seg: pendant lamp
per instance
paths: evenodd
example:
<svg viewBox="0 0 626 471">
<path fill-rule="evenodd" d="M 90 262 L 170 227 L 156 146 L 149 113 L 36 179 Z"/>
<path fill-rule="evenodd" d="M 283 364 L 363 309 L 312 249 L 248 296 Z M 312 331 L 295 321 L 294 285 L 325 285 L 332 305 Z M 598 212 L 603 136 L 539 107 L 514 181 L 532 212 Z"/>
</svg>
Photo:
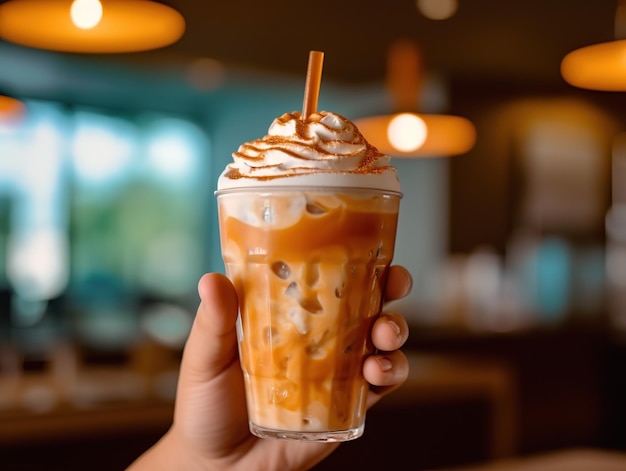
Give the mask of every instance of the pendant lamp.
<svg viewBox="0 0 626 471">
<path fill-rule="evenodd" d="M 183 35 L 185 28 L 185 21 L 181 14 L 173 8 L 155 1 L 145 0 L 11 0 L 0 5 L 0 38 L 10 42 L 30 47 L 63 52 L 86 53 L 115 53 L 144 51 L 164 47 L 178 41 Z"/>
<path fill-rule="evenodd" d="M 24 116 L 26 108 L 23 102 L 19 100 L 0 91 L 0 124 L 4 122 L 10 122 L 18 120 Z"/>
<path fill-rule="evenodd" d="M 625 0 L 620 0 L 617 7 L 615 21 L 615 34 L 616 40 L 608 42 L 599 43 L 586 46 L 568 53 L 561 61 L 561 75 L 567 83 L 579 88 L 603 91 L 626 91 L 626 39 L 622 39 L 626 36 L 626 4 Z"/>
<path fill-rule="evenodd" d="M 389 48 L 387 68 L 387 87 L 393 99 L 397 113 L 362 118 L 354 121 L 365 138 L 381 152 L 396 157 L 416 158 L 423 157 L 443 157 L 467 153 L 473 146 L 476 139 L 476 131 L 472 122 L 464 117 L 444 114 L 424 114 L 416 112 L 417 105 L 423 79 L 421 55 L 417 45 L 410 41 L 399 40 Z"/>
</svg>

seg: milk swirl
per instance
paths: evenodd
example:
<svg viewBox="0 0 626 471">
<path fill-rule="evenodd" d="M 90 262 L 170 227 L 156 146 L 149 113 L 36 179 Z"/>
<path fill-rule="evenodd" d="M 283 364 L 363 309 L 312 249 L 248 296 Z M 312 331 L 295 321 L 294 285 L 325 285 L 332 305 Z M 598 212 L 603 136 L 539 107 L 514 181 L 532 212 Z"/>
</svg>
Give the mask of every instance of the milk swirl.
<svg viewBox="0 0 626 471">
<path fill-rule="evenodd" d="M 390 158 L 368 143 L 353 123 L 339 114 L 322 111 L 310 115 L 306 120 L 302 120 L 299 112 L 286 113 L 275 119 L 264 137 L 241 145 L 237 152 L 233 152 L 233 162 L 228 165 L 220 177 L 217 189 L 257 186 L 289 186 L 296 185 L 365 187 L 401 191 L 395 168 L 390 165 Z"/>
</svg>

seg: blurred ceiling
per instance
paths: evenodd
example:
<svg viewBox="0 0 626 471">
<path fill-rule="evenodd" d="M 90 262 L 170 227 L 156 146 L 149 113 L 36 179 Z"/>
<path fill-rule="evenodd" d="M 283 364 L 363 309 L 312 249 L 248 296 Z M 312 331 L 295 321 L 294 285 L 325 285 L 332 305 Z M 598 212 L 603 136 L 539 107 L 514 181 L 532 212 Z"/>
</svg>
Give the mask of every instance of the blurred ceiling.
<svg viewBox="0 0 626 471">
<path fill-rule="evenodd" d="M 162 2 L 173 6 L 183 14 L 187 22 L 186 34 L 178 43 L 159 52 L 148 54 L 153 58 L 165 55 L 210 57 L 231 65 L 304 75 L 309 49 L 325 51 L 324 77 L 351 83 L 376 81 L 384 79 L 388 46 L 397 38 L 412 38 L 422 47 L 426 67 L 451 78 L 504 81 L 562 82 L 559 71 L 560 61 L 567 52 L 582 46 L 614 39 L 614 24 L 617 0 L 460 0 L 456 14 L 448 20 L 429 20 L 418 11 L 415 0 L 327 0 L 305 1 L 283 0 L 168 0 Z"/>
<path fill-rule="evenodd" d="M 559 74 L 560 61 L 565 54 L 578 47 L 614 39 L 614 23 L 618 0 L 460 0 L 456 14 L 448 20 L 429 20 L 421 14 L 414 0 L 324 0 L 307 1 L 289 0 L 161 0 L 181 11 L 188 25 L 182 39 L 172 46 L 150 52 L 89 57 L 89 64 L 134 64 L 150 71 L 149 66 L 179 66 L 197 58 L 216 59 L 228 67 L 304 76 L 310 49 L 325 51 L 324 79 L 353 84 L 379 82 L 385 79 L 387 49 L 398 38 L 414 40 L 422 49 L 426 68 L 449 80 L 494 83 L 519 83 L 525 86 L 567 86 Z M 26 55 L 26 51 L 0 41 L 0 80 L 3 74 L 2 52 Z M 40 74 L 30 73 L 18 82 L 33 80 Z"/>
</svg>

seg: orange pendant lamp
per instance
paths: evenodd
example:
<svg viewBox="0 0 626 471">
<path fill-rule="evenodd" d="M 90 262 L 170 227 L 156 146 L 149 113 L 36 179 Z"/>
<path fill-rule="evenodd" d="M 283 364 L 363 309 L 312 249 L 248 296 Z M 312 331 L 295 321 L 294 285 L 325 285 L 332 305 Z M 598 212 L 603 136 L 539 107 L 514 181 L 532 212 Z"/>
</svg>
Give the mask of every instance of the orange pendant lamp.
<svg viewBox="0 0 626 471">
<path fill-rule="evenodd" d="M 579 88 L 602 91 L 626 91 L 626 39 L 620 39 L 626 37 L 626 4 L 625 0 L 620 0 L 617 7 L 615 22 L 615 35 L 617 39 L 613 41 L 594 44 L 577 49 L 567 54 L 561 61 L 561 75 L 567 83 Z"/>
<path fill-rule="evenodd" d="M 185 20 L 179 12 L 170 7 L 155 1 L 143 0 L 12 0 L 0 5 L 0 38 L 18 44 L 35 48 L 64 52 L 87 53 L 115 53 L 144 51 L 164 47 L 178 41 L 185 32 Z"/>
<path fill-rule="evenodd" d="M 0 124 L 8 122 L 12 122 L 20 119 L 25 115 L 26 108 L 23 102 L 19 100 L 8 95 L 6 95 L 0 92 Z"/>
<path fill-rule="evenodd" d="M 475 145 L 476 131 L 471 121 L 464 117 L 444 114 L 424 114 L 415 112 L 420 94 L 422 77 L 422 62 L 419 48 L 411 41 L 400 40 L 393 44 L 389 51 L 387 69 L 387 87 L 392 96 L 397 112 L 393 114 L 368 117 L 354 121 L 366 139 L 383 153 L 397 157 L 415 158 L 426 157 L 446 157 L 466 153 Z"/>
</svg>

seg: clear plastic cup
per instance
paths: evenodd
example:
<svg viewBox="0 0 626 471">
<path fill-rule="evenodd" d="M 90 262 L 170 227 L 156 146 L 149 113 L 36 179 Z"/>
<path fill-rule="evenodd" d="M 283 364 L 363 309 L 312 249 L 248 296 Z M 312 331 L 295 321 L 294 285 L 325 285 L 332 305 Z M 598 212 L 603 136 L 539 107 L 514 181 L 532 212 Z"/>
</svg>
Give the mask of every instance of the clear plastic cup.
<svg viewBox="0 0 626 471">
<path fill-rule="evenodd" d="M 250 431 L 260 437 L 324 442 L 352 440 L 364 432 L 367 386 L 362 374 L 363 359 L 374 351 L 369 338 L 372 324 L 380 312 L 386 276 L 394 251 L 400 193 L 366 189 L 342 188 L 305 188 L 276 187 L 222 190 L 217 192 L 222 252 L 227 275 L 235 286 L 240 301 L 238 329 L 240 358 L 245 379 Z"/>
</svg>

